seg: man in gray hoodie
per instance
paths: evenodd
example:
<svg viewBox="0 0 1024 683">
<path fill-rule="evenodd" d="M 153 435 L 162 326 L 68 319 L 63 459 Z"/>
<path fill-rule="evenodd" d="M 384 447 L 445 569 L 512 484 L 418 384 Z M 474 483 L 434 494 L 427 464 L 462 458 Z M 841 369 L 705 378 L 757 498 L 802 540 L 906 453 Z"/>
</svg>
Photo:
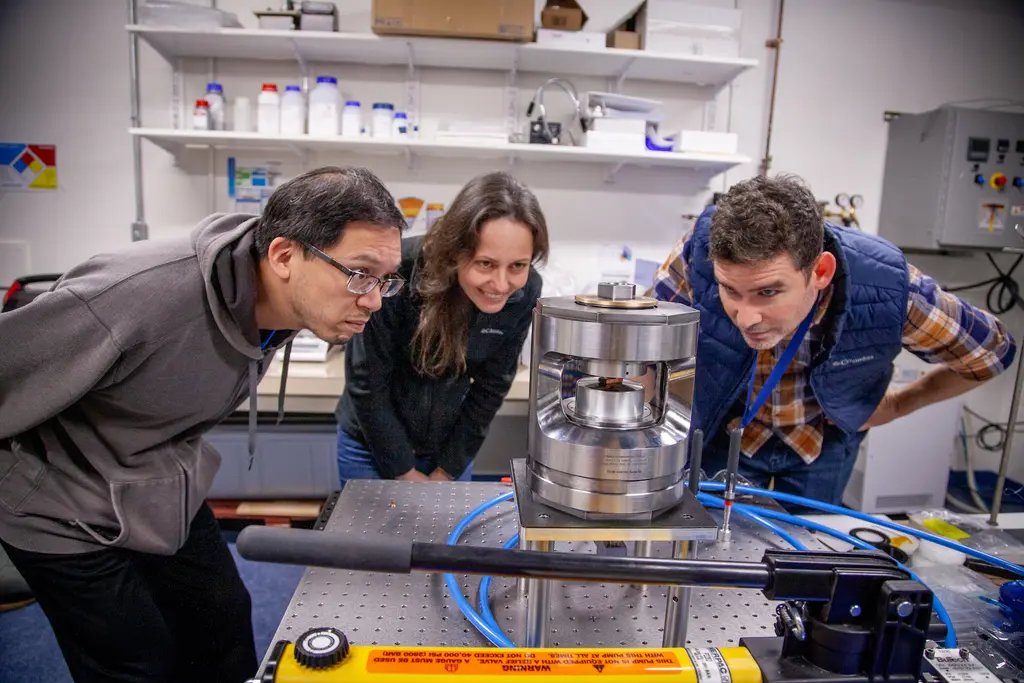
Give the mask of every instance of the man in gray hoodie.
<svg viewBox="0 0 1024 683">
<path fill-rule="evenodd" d="M 51 292 L 0 318 L 0 541 L 47 614 L 75 681 L 174 681 L 236 683 L 256 674 L 250 599 L 205 499 L 221 458 L 202 436 L 252 395 L 275 352 L 303 328 L 332 343 L 343 343 L 362 330 L 371 313 L 404 284 L 397 276 L 404 218 L 384 185 L 366 169 L 323 168 L 301 175 L 275 190 L 262 217 L 218 214 L 205 219 L 185 238 L 137 243 L 119 253 L 99 255 L 70 270 Z M 250 457 L 255 450 L 255 402 L 250 402 Z"/>
</svg>

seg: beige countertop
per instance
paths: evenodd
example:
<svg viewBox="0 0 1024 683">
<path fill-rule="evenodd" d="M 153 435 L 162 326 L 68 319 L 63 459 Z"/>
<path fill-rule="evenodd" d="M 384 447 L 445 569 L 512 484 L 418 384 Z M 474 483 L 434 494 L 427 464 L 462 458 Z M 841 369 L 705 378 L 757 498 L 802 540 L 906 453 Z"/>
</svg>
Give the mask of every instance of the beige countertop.
<svg viewBox="0 0 1024 683">
<path fill-rule="evenodd" d="M 344 386 L 344 356 L 342 352 L 332 352 L 326 362 L 290 362 L 286 385 L 285 410 L 289 412 L 333 413 Z M 275 359 L 260 383 L 257 392 L 259 410 L 276 412 L 281 377 L 282 363 Z M 529 397 L 529 368 L 521 366 L 512 384 L 500 414 L 526 414 L 525 404 Z M 244 402 L 237 410 L 244 411 L 248 409 L 248 402 Z"/>
</svg>

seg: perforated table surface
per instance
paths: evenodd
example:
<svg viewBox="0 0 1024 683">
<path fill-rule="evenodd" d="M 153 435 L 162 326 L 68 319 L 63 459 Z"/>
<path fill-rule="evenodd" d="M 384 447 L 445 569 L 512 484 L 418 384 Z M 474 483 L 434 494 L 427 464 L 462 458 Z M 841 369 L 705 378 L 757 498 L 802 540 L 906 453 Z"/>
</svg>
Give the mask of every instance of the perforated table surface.
<svg viewBox="0 0 1024 683">
<path fill-rule="evenodd" d="M 354 645 L 486 647 L 490 644 L 463 616 L 450 596 L 442 575 L 421 573 L 406 575 L 364 573 L 310 567 L 305 572 L 273 640 L 294 640 L 308 629 L 331 625 L 343 631 Z M 481 503 L 510 490 L 508 485 L 493 483 L 422 483 L 391 481 L 352 480 L 328 507 L 323 532 L 413 537 L 416 541 L 444 543 L 457 522 Z M 550 645 L 556 647 L 661 647 L 667 588 L 605 583 L 558 583 L 551 591 Z M 773 635 L 774 606 L 757 590 L 693 588 L 687 646 L 734 646 L 744 636 Z M 729 543 L 701 543 L 698 558 L 759 561 L 767 548 L 786 549 L 785 544 L 742 519 L 735 519 Z M 513 504 L 507 502 L 485 512 L 464 534 L 462 543 L 498 547 L 517 532 Z M 517 598 L 516 580 L 496 577 L 492 586 L 492 608 L 498 621 L 513 642 L 521 643 L 527 604 Z M 458 576 L 460 586 L 472 605 L 476 605 L 479 576 Z M 597 552 L 593 542 L 555 543 L 555 552 Z M 827 550 L 811 533 L 796 528 L 791 531 L 811 549 Z M 669 557 L 672 543 L 654 543 L 655 556 Z"/>
</svg>

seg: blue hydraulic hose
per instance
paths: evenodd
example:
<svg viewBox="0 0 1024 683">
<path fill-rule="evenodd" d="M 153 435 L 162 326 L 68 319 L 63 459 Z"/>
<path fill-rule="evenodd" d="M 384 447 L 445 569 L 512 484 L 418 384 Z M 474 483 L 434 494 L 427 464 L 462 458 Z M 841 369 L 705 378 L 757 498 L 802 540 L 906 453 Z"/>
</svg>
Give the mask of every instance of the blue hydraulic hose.
<svg viewBox="0 0 1024 683">
<path fill-rule="evenodd" d="M 444 578 L 451 596 L 466 618 L 495 646 L 508 648 L 515 647 L 514 643 L 503 634 L 496 624 L 488 622 L 476 612 L 463 594 L 458 582 L 452 573 L 445 573 Z M 477 517 L 490 508 L 513 498 L 513 492 L 510 491 L 482 504 L 465 516 L 456 526 L 451 533 L 447 541 L 447 545 L 457 545 L 462 534 Z"/>
<path fill-rule="evenodd" d="M 855 518 L 947 547 L 1024 576 L 1024 568 L 984 552 L 973 549 L 924 531 L 918 530 L 841 507 L 790 494 L 740 486 L 736 492 L 757 496 L 761 496 Z M 873 550 L 874 547 L 848 535 L 812 521 L 784 513 L 742 505 L 734 506 L 743 510 L 743 515 L 777 534 L 796 548 L 800 548 L 800 542 L 769 520 L 774 519 L 831 535 L 856 547 Z M 446 574 L 445 579 L 453 598 L 463 613 L 491 642 L 500 647 L 515 646 L 501 632 L 490 610 L 485 590 L 480 593 L 481 606 L 488 619 L 477 613 L 463 596 L 453 575 Z M 449 537 L 449 544 L 454 545 L 470 522 L 489 508 L 514 497 L 509 492 L 483 504 L 464 518 Z M 955 647 L 955 634 L 949 615 L 937 597 L 934 603 L 935 611 L 948 628 L 947 647 Z M 716 482 L 701 482 L 701 488 L 707 491 L 723 491 L 724 484 Z M 519 539 L 509 539 L 504 548 L 513 548 Z M 703 499 L 706 505 L 719 507 L 719 503 Z M 489 589 L 491 584 L 489 577 L 485 577 L 486 585 L 481 586 Z"/>
<path fill-rule="evenodd" d="M 904 534 L 926 540 L 957 551 L 1024 577 L 1024 567 L 1009 562 L 1003 559 L 922 530 L 912 528 L 842 507 L 791 494 L 748 487 L 737 486 L 737 492 L 757 496 L 762 496 L 835 514 L 848 516 Z M 724 484 L 717 482 L 700 482 L 701 489 L 707 491 L 724 491 Z"/>
<path fill-rule="evenodd" d="M 478 602 L 481 617 L 496 630 L 500 631 L 500 627 L 490 607 L 489 592 L 493 577 L 491 576 L 485 576 L 480 580 L 478 595 Z M 515 548 L 518 544 L 519 540 L 519 535 L 515 534 L 501 547 L 506 550 Z"/>
<path fill-rule="evenodd" d="M 806 546 L 792 535 L 779 526 L 760 515 L 747 506 L 738 506 L 734 503 L 734 510 L 739 516 L 744 517 L 763 526 L 777 535 L 792 546 L 795 549 L 803 551 L 807 550 Z M 724 501 L 709 494 L 703 493 L 698 493 L 698 499 L 704 506 L 719 508 L 724 508 Z"/>
<path fill-rule="evenodd" d="M 769 518 L 799 526 L 815 531 L 825 533 L 860 549 L 873 551 L 878 549 L 855 537 L 817 522 L 786 513 L 757 508 L 759 514 Z M 945 643 L 947 648 L 957 648 L 957 641 L 953 624 L 950 616 L 938 597 L 933 594 L 933 607 L 936 613 L 947 628 Z M 897 562 L 898 566 L 907 571 L 914 580 L 924 584 L 918 576 L 903 564 Z M 734 507 L 749 508 L 745 505 L 734 505 Z"/>
</svg>

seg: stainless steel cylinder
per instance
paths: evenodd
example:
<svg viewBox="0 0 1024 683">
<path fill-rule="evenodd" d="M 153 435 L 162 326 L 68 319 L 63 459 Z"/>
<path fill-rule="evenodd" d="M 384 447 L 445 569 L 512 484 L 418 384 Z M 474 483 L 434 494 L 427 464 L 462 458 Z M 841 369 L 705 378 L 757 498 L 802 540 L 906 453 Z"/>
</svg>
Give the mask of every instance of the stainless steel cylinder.
<svg viewBox="0 0 1024 683">
<path fill-rule="evenodd" d="M 595 359 L 580 359 L 578 363 L 580 371 L 592 376 L 624 378 L 641 376 L 645 374 L 647 369 L 645 364 L 637 362 L 624 362 Z"/>
<path fill-rule="evenodd" d="M 610 382 L 603 378 L 585 378 L 577 381 L 575 411 L 578 416 L 600 423 L 606 423 L 610 426 L 631 426 L 639 423 L 644 414 L 644 387 L 639 383 L 627 380 Z"/>
<path fill-rule="evenodd" d="M 683 305 L 635 298 L 629 288 L 616 283 L 592 295 L 539 300 L 534 316 L 531 380 L 530 427 L 526 476 L 535 499 L 582 518 L 651 518 L 678 505 L 685 493 L 684 472 L 692 406 L 692 373 L 684 370 L 694 368 L 699 312 Z"/>
</svg>

